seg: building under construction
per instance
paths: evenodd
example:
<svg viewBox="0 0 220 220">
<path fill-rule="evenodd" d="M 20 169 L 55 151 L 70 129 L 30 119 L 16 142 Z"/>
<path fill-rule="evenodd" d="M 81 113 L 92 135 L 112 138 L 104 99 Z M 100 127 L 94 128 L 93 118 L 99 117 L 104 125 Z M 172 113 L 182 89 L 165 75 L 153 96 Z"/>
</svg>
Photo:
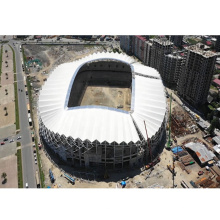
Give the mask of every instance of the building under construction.
<svg viewBox="0 0 220 220">
<path fill-rule="evenodd" d="M 74 166 L 86 167 L 101 166 L 111 168 L 116 168 L 131 167 L 146 164 L 149 147 L 153 150 L 159 146 L 165 130 L 167 110 L 164 89 L 160 75 L 155 69 L 144 66 L 127 55 L 114 53 L 97 53 L 71 63 L 62 64 L 53 71 L 39 94 L 38 108 L 39 122 L 40 126 L 39 133 L 43 142 L 53 150 L 63 160 L 68 162 Z"/>
</svg>

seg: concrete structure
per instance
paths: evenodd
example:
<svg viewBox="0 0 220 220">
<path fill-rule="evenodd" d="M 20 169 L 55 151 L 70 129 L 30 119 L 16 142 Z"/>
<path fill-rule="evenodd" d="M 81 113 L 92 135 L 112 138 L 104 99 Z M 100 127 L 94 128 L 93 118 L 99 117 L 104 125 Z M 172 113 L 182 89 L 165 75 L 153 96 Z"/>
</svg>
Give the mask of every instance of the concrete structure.
<svg viewBox="0 0 220 220">
<path fill-rule="evenodd" d="M 173 87 L 172 86 L 176 87 L 177 85 L 178 80 L 180 76 L 182 68 L 184 64 L 184 58 L 181 56 L 177 54 L 167 54 L 169 55 L 164 55 L 163 72 L 163 81 L 165 84 L 165 85 L 169 87 L 169 86 Z"/>
<path fill-rule="evenodd" d="M 127 35 L 123 35 L 121 36 L 120 37 L 120 46 L 123 51 L 129 55 L 132 55 L 132 37 L 134 36 Z"/>
<path fill-rule="evenodd" d="M 207 98 L 215 66 L 216 54 L 210 51 L 205 51 L 198 45 L 194 45 L 186 48 L 187 52 L 186 59 L 186 63 L 180 76 L 177 88 L 178 94 L 184 98 L 187 101 L 196 106 L 203 104 L 207 102 Z"/>
<path fill-rule="evenodd" d="M 39 133 L 43 142 L 59 155 L 62 160 L 66 161 L 75 166 L 87 167 L 96 166 L 103 166 L 111 168 L 118 168 L 126 166 L 130 166 L 141 165 L 146 162 L 146 155 L 149 149 L 144 123 L 145 120 L 149 139 L 152 150 L 158 148 L 165 130 L 167 110 L 164 88 L 159 74 L 155 69 L 148 67 L 142 65 L 127 55 L 114 53 L 97 53 L 71 63 L 62 64 L 56 68 L 46 82 L 39 96 L 39 105 L 38 109 L 40 128 Z M 81 101 L 85 90 L 90 84 L 95 84 L 100 87 L 106 86 L 113 87 L 117 86 L 132 87 L 132 93 L 130 110 L 126 111 L 112 107 L 92 105 L 80 106 Z"/>
<path fill-rule="evenodd" d="M 164 77 L 163 69 L 164 55 L 166 54 L 170 54 L 172 51 L 173 47 L 173 43 L 168 40 L 166 39 L 168 38 L 157 38 L 159 39 L 154 39 L 153 41 L 151 53 L 150 64 L 149 66 L 154 68 L 159 71 L 163 80 Z"/>
<path fill-rule="evenodd" d="M 216 37 L 217 41 L 216 42 L 215 49 L 216 47 L 216 52 L 220 52 L 220 35 L 219 35 L 217 36 Z"/>
<path fill-rule="evenodd" d="M 175 46 L 179 47 L 182 46 L 183 42 L 183 35 L 171 35 L 170 40 L 171 41 L 173 42 Z"/>
</svg>

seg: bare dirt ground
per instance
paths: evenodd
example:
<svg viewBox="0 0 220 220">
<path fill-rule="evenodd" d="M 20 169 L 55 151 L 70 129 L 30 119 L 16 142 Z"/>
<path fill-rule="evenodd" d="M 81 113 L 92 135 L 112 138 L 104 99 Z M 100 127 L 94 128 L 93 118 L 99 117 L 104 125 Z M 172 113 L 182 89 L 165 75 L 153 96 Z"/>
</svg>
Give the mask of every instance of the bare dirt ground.
<svg viewBox="0 0 220 220">
<path fill-rule="evenodd" d="M 14 85 L 12 84 L 8 84 L 10 85 L 5 85 L 0 88 L 0 106 L 14 101 Z M 6 94 L 7 92 L 7 96 Z"/>
<path fill-rule="evenodd" d="M 123 110 L 128 111 L 130 110 L 131 94 L 131 90 L 128 88 L 117 88 L 107 87 L 103 87 L 87 86 L 86 90 L 80 105 L 82 106 L 89 105 L 95 105 L 106 106 L 115 108 L 119 108 Z"/>
<path fill-rule="evenodd" d="M 1 178 L 0 184 L 0 188 L 18 188 L 17 171 L 17 157 L 15 155 L 11 155 L 0 159 L 0 173 L 1 175 L 4 171 L 7 175 L 7 182 L 4 184 L 2 183 L 3 179 Z"/>
<path fill-rule="evenodd" d="M 0 127 L 2 127 L 10 125 L 15 123 L 15 112 L 14 93 L 14 88 L 13 81 L 14 83 L 13 63 L 13 54 L 11 49 L 8 45 L 4 45 L 3 48 L 3 55 L 2 59 L 3 63 L 2 68 L 1 82 L 0 95 Z M 5 73 L 9 74 L 8 75 L 8 79 L 6 81 L 6 75 Z M 5 106 L 7 110 L 4 110 Z"/>
<path fill-rule="evenodd" d="M 2 70 L 1 78 L 0 97 L 0 129 L 1 139 L 9 136 L 15 134 L 15 113 L 14 90 L 14 83 L 13 60 L 13 53 L 11 49 L 8 45 L 3 45 Z M 16 148 L 16 143 L 6 143 L 5 145 L 1 145 L 0 152 L 0 174 L 6 171 L 7 177 L 7 183 L 3 184 L 0 181 L 0 188 L 18 188 L 17 169 L 17 157 L 15 156 Z"/>
<path fill-rule="evenodd" d="M 13 102 L 7 104 L 1 105 L 0 112 L 0 121 L 1 127 L 7 126 L 15 123 L 15 106 Z M 4 109 L 6 106 L 7 110 L 4 110 Z M 7 116 L 6 114 L 7 111 Z"/>
</svg>

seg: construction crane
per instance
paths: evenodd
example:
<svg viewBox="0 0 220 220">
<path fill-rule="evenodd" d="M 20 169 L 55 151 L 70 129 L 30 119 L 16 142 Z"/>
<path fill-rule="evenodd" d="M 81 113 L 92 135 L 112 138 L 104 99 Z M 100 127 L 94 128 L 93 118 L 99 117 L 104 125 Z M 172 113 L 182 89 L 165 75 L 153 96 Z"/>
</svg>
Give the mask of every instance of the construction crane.
<svg viewBox="0 0 220 220">
<path fill-rule="evenodd" d="M 167 147 L 168 151 L 170 149 L 171 141 L 170 137 L 171 133 L 171 108 L 172 98 L 172 94 L 171 92 L 170 99 L 170 108 L 169 121 L 169 135 L 167 145 L 166 149 Z"/>
</svg>

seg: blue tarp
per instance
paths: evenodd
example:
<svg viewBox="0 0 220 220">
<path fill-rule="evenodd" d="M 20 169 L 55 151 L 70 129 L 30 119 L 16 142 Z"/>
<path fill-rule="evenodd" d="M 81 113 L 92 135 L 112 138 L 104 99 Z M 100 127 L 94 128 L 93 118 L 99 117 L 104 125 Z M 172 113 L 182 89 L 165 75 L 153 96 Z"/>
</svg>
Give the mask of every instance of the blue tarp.
<svg viewBox="0 0 220 220">
<path fill-rule="evenodd" d="M 121 184 L 122 186 L 126 186 L 126 182 L 124 181 L 122 181 Z"/>
<path fill-rule="evenodd" d="M 183 151 L 182 147 L 178 146 L 177 146 L 173 148 L 172 151 L 175 155 L 178 151 L 179 152 Z"/>
</svg>

